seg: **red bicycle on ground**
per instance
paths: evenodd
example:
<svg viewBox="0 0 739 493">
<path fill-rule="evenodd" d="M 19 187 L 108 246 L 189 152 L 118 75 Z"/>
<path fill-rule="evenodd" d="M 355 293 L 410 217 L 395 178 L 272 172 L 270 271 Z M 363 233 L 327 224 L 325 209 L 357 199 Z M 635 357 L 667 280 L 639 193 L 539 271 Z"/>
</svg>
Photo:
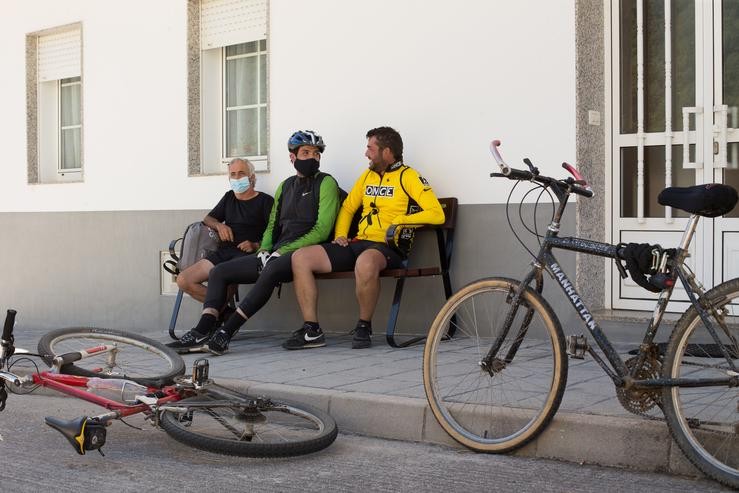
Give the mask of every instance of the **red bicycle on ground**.
<svg viewBox="0 0 739 493">
<path fill-rule="evenodd" d="M 100 450 L 106 441 L 106 427 L 115 421 L 141 412 L 153 426 L 161 428 L 178 441 L 200 449 L 223 454 L 253 457 L 274 457 L 300 455 L 318 451 L 333 443 L 338 432 L 335 420 L 326 413 L 302 404 L 260 396 L 248 396 L 214 383 L 209 377 L 209 365 L 205 358 L 194 362 L 191 375 L 185 376 L 185 363 L 177 353 L 162 344 L 139 335 L 115 330 L 94 328 L 70 328 L 55 330 L 43 336 L 38 344 L 38 355 L 14 347 L 13 330 L 16 312 L 8 309 L 0 343 L 0 412 L 5 408 L 8 393 L 25 393 L 41 386 L 104 407 L 109 412 L 95 416 L 83 416 L 68 420 L 51 417 L 44 419 L 48 425 L 62 433 L 78 454 L 84 455 L 89 450 Z M 11 373 L 14 365 L 33 356 L 41 358 L 50 368 L 42 372 L 33 361 L 35 370 L 23 375 Z"/>
</svg>

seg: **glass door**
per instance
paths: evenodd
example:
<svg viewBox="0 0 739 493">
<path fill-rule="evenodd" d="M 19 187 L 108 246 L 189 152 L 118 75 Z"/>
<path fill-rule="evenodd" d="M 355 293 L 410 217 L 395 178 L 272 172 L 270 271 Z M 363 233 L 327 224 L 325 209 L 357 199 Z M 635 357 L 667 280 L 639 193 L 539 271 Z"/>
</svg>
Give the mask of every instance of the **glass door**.
<svg viewBox="0 0 739 493">
<path fill-rule="evenodd" d="M 712 3 L 698 0 L 615 0 L 612 9 L 613 139 L 612 159 L 613 167 L 612 216 L 613 242 L 657 243 L 666 247 L 678 245 L 689 214 L 657 204 L 657 196 L 662 189 L 669 186 L 689 186 L 706 182 L 712 165 L 707 165 L 706 128 L 710 129 L 712 113 L 705 111 L 706 102 L 712 102 L 713 56 L 713 42 L 706 44 L 706 37 L 712 38 Z M 614 266 L 612 276 L 611 296 L 613 308 L 652 310 L 656 296 L 637 286 L 630 278 L 621 279 Z M 705 281 L 712 268 L 707 270 L 704 261 L 706 249 L 706 222 L 702 222 L 692 246 L 689 263 L 700 279 Z M 676 290 L 673 300 L 686 300 L 684 293 Z M 671 309 L 679 310 L 685 304 L 673 303 Z"/>
<path fill-rule="evenodd" d="M 716 1 L 714 7 L 715 30 L 714 37 L 714 63 L 715 67 L 714 88 L 715 101 L 714 108 L 714 124 L 712 130 L 714 161 L 714 181 L 729 184 L 739 191 L 739 0 L 726 0 L 722 2 Z M 739 276 L 739 208 L 722 217 L 715 220 L 714 235 L 714 252 L 713 261 L 715 284 Z"/>
</svg>

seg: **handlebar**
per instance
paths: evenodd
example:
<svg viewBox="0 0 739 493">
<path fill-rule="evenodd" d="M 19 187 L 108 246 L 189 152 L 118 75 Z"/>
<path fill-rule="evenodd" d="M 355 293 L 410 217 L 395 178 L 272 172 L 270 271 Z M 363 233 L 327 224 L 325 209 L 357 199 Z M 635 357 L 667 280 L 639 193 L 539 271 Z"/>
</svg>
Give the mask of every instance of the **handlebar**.
<svg viewBox="0 0 739 493">
<path fill-rule="evenodd" d="M 15 319 L 17 313 L 16 310 L 8 309 L 7 312 L 3 330 L 2 335 L 2 341 L 10 341 L 12 336 L 12 330 L 14 325 Z"/>
<path fill-rule="evenodd" d="M 13 340 L 14 341 L 12 332 L 17 312 L 15 310 L 9 309 L 7 312 L 2 334 L 0 341 L 0 369 L 4 366 L 6 360 L 12 356 L 14 352 Z"/>
<path fill-rule="evenodd" d="M 562 163 L 562 167 L 571 173 L 574 178 L 567 178 L 562 180 L 544 176 L 538 174 L 538 169 L 532 168 L 535 172 L 519 169 L 512 168 L 506 164 L 497 148 L 501 145 L 501 141 L 496 139 L 491 142 L 490 147 L 490 151 L 501 170 L 502 176 L 507 178 L 512 180 L 527 181 L 535 181 L 547 185 L 558 185 L 570 192 L 590 198 L 594 196 L 594 193 L 577 169 L 567 163 Z M 501 176 L 497 173 L 490 176 Z"/>
</svg>

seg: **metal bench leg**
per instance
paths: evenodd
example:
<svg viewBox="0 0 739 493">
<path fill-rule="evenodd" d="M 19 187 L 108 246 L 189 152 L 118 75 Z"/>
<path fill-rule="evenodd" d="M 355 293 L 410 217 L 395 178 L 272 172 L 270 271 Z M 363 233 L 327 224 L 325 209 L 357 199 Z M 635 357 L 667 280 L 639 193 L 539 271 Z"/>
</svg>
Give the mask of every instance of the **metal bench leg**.
<svg viewBox="0 0 739 493">
<path fill-rule="evenodd" d="M 178 290 L 169 326 L 169 334 L 172 339 L 176 340 L 180 339 L 175 335 L 175 328 L 178 316 L 178 314 L 181 304 L 183 296 L 183 290 Z"/>
<path fill-rule="evenodd" d="M 406 278 L 398 278 L 394 295 L 386 332 L 386 338 L 387 342 L 391 347 L 398 348 L 402 348 L 425 340 L 426 336 L 419 337 L 415 337 L 401 343 L 396 342 L 394 335 L 397 323 L 402 295 L 404 285 Z"/>
</svg>

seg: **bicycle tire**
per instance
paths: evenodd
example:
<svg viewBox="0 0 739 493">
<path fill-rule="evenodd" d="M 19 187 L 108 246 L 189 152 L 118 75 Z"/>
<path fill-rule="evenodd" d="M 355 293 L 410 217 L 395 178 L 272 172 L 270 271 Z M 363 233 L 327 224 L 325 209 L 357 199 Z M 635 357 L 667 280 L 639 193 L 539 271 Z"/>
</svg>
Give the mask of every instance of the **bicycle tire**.
<svg viewBox="0 0 739 493">
<path fill-rule="evenodd" d="M 158 342 L 137 334 L 105 328 L 83 328 L 74 327 L 54 330 L 44 335 L 38 342 L 38 351 L 44 361 L 51 366 L 54 358 L 59 355 L 105 344 L 116 344 L 118 348 L 114 367 L 109 368 L 107 362 L 108 353 L 103 353 L 61 367 L 61 372 L 66 374 L 91 377 L 110 378 L 125 378 L 146 386 L 159 387 L 171 384 L 174 378 L 185 373 L 185 364 L 181 356 L 172 349 Z"/>
<path fill-rule="evenodd" d="M 503 453 L 519 448 L 534 439 L 545 429 L 558 409 L 566 386 L 568 367 L 564 339 L 559 321 L 548 303 L 530 287 L 522 293 L 522 303 L 513 321 L 513 327 L 521 327 L 530 309 L 531 319 L 515 357 L 492 376 L 481 368 L 479 363 L 493 343 L 493 339 L 506 317 L 509 297 L 519 287 L 519 281 L 505 278 L 485 278 L 468 284 L 451 297 L 437 315 L 430 329 L 424 352 L 423 363 L 424 388 L 432 412 L 443 429 L 458 442 L 475 451 L 491 453 Z M 518 332 L 510 329 L 498 355 L 503 355 Z M 451 326 L 457 330 L 453 337 L 445 337 Z M 539 372 L 538 377 L 532 378 L 533 372 Z"/>
<path fill-rule="evenodd" d="M 338 428 L 334 419 L 326 413 L 306 405 L 284 400 L 263 400 L 262 405 L 252 407 L 249 403 L 255 398 L 232 391 L 214 391 L 210 388 L 197 395 L 172 404 L 170 409 L 163 411 L 160 418 L 161 427 L 177 441 L 199 449 L 222 454 L 257 458 L 294 456 L 316 452 L 329 446 L 337 438 Z"/>
<path fill-rule="evenodd" d="M 663 403 L 665 416 L 671 435 L 689 461 L 709 477 L 734 488 L 739 488 L 739 387 L 724 386 L 684 387 L 663 387 Z M 739 367 L 739 279 L 734 279 L 723 283 L 707 292 L 699 302 L 704 306 L 719 309 L 726 328 L 734 341 L 720 327 L 716 330 L 721 346 L 709 334 L 696 309 L 691 306 L 682 316 L 676 325 L 668 342 L 663 370 L 663 378 L 726 378 L 731 370 L 723 350 L 734 363 L 734 369 Z"/>
</svg>

